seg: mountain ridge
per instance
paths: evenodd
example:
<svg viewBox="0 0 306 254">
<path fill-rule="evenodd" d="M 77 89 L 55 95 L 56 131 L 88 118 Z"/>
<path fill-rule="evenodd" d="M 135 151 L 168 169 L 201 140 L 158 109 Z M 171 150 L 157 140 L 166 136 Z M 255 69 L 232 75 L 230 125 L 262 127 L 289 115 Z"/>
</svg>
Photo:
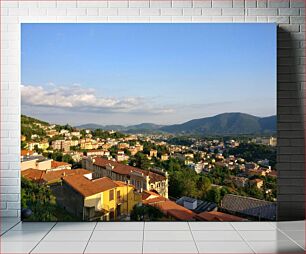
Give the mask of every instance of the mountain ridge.
<svg viewBox="0 0 306 254">
<path fill-rule="evenodd" d="M 83 124 L 85 125 L 74 126 L 77 128 L 99 129 L 121 131 L 130 133 L 149 132 L 163 132 L 175 134 L 192 134 L 215 135 L 248 134 L 272 134 L 276 132 L 276 115 L 264 117 L 259 117 L 252 115 L 239 112 L 232 112 L 230 113 L 224 113 L 213 116 L 190 120 L 181 124 L 165 125 L 160 125 L 152 123 L 143 123 L 129 126 L 115 125 Z"/>
</svg>

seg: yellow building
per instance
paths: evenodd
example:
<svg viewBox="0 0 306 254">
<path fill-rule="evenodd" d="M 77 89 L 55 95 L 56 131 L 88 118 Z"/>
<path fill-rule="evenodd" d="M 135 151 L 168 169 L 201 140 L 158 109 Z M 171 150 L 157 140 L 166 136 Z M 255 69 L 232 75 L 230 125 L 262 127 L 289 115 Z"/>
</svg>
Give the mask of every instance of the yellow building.
<svg viewBox="0 0 306 254">
<path fill-rule="evenodd" d="M 86 221 L 91 221 L 100 220 L 104 221 L 129 220 L 130 213 L 135 205 L 141 202 L 141 193 L 135 190 L 134 186 L 120 181 L 114 181 L 107 177 L 99 178 L 94 180 L 90 180 L 82 175 L 75 175 L 71 176 L 63 177 L 63 188 L 64 192 L 62 193 L 64 197 L 61 205 L 69 212 L 81 218 Z"/>
<path fill-rule="evenodd" d="M 150 155 L 148 156 L 153 157 L 157 157 L 157 150 L 153 149 L 150 150 Z"/>
<path fill-rule="evenodd" d="M 162 154 L 161 157 L 161 161 L 167 161 L 169 158 L 168 154 Z"/>
<path fill-rule="evenodd" d="M 44 141 L 40 142 L 39 148 L 43 150 L 47 150 L 49 148 L 49 144 L 48 140 L 42 140 Z"/>
<path fill-rule="evenodd" d="M 89 150 L 94 149 L 92 143 L 90 142 L 84 142 L 86 143 L 81 143 L 80 148 L 83 149 L 88 149 Z"/>
</svg>

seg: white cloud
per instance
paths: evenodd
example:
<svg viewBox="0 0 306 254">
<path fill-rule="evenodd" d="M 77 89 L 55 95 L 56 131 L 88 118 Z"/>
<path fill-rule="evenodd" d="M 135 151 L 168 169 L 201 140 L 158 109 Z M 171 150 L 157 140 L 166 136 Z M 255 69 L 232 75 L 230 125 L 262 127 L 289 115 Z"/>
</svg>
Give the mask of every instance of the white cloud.
<svg viewBox="0 0 306 254">
<path fill-rule="evenodd" d="M 21 85 L 21 97 L 22 105 L 33 106 L 58 108 L 75 111 L 92 112 L 100 112 L 106 113 L 110 112 L 149 113 L 153 114 L 172 113 L 172 109 L 166 107 L 154 106 L 152 100 L 141 97 L 129 97 L 117 98 L 104 96 L 104 97 L 99 96 L 95 90 L 90 88 L 85 88 L 79 85 L 63 86 L 58 86 L 52 84 L 45 86 Z"/>
</svg>

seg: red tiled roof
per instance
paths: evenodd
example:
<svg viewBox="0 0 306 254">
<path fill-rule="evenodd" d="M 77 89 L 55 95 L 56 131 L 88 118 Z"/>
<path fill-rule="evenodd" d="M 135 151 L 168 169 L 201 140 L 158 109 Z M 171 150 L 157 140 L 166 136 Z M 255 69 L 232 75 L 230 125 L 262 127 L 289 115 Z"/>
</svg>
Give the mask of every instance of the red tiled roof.
<svg viewBox="0 0 306 254">
<path fill-rule="evenodd" d="M 71 166 L 71 164 L 64 162 L 55 161 L 51 161 L 51 168 L 56 168 L 62 166 Z"/>
<path fill-rule="evenodd" d="M 32 181 L 43 182 L 43 177 L 45 173 L 45 171 L 31 168 L 21 171 L 22 178 L 23 177 L 27 179 Z"/>
<path fill-rule="evenodd" d="M 143 203 L 146 204 L 153 206 L 157 208 L 167 216 L 171 216 L 179 220 L 194 220 L 196 214 L 190 210 L 184 207 L 179 205 L 174 202 L 167 199 L 161 196 L 156 196 L 158 197 L 146 200 L 143 200 Z"/>
<path fill-rule="evenodd" d="M 34 152 L 30 150 L 23 150 L 25 149 L 21 150 L 21 156 L 28 156 L 33 154 Z"/>
<path fill-rule="evenodd" d="M 21 171 L 22 176 L 28 179 L 33 181 L 49 183 L 53 182 L 60 181 L 62 177 L 74 175 L 82 175 L 91 173 L 92 172 L 84 169 L 68 170 L 70 169 L 57 170 L 53 171 L 43 170 L 33 169 L 31 168 Z"/>
<path fill-rule="evenodd" d="M 144 190 L 142 193 L 142 199 L 143 201 L 148 199 L 149 197 L 154 196 L 154 197 L 159 196 L 157 193 L 150 191 Z"/>
<path fill-rule="evenodd" d="M 81 175 L 71 175 L 73 176 L 68 176 L 63 178 L 64 181 L 83 196 L 86 197 L 100 193 L 114 188 L 119 186 L 119 185 L 107 177 L 100 178 L 95 180 L 90 180 L 85 177 Z"/>
<path fill-rule="evenodd" d="M 228 222 L 233 221 L 231 222 L 238 221 L 246 221 L 246 219 L 236 216 L 220 212 L 216 211 L 212 211 L 208 212 L 206 211 L 196 215 L 196 219 L 203 221 L 226 221 Z"/>
<path fill-rule="evenodd" d="M 104 150 L 100 149 L 90 149 L 86 151 L 88 152 L 86 153 L 97 152 L 104 152 Z"/>
<path fill-rule="evenodd" d="M 150 179 L 150 183 L 154 183 L 158 181 L 162 181 L 166 179 L 165 176 L 152 172 L 151 172 L 147 170 L 143 170 L 138 168 L 123 164 L 113 161 L 108 160 L 100 157 L 96 157 L 95 160 L 94 165 L 96 165 L 102 167 L 107 167 L 105 166 L 110 165 L 113 167 L 112 171 L 122 175 L 128 175 L 132 173 L 133 172 L 142 173 L 147 176 L 148 175 Z"/>
</svg>

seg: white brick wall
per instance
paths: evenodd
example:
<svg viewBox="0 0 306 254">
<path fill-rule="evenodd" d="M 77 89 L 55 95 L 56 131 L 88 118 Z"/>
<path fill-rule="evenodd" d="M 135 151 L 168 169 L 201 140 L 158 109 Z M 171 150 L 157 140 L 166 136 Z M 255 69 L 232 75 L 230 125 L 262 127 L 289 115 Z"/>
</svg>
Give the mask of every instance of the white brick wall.
<svg viewBox="0 0 306 254">
<path fill-rule="evenodd" d="M 20 125 L 20 52 L 19 48 L 20 40 L 20 23 L 27 22 L 153 22 L 275 22 L 280 24 L 278 58 L 279 67 L 278 84 L 279 94 L 284 91 L 285 97 L 279 99 L 279 112 L 295 112 L 295 108 L 289 108 L 285 105 L 294 107 L 299 102 L 285 95 L 287 90 L 294 90 L 296 86 L 304 88 L 305 56 L 304 52 L 305 45 L 304 41 L 305 35 L 305 5 L 304 0 L 174 0 L 151 0 L 67 1 L 15 1 L 1 0 L 1 7 L 1 117 L 1 173 L 0 177 L 1 183 L 1 216 L 20 216 L 20 184 L 19 159 Z M 290 158 L 292 165 L 288 163 L 280 164 L 280 170 L 285 170 L 284 174 L 289 171 L 303 168 L 300 157 L 296 156 Z M 282 184 L 279 185 L 280 200 L 287 200 L 291 198 L 282 191 Z M 301 132 L 289 130 L 281 135 L 302 135 Z M 282 151 L 288 152 L 295 147 L 288 147 Z M 279 207 L 285 207 L 289 205 L 285 201 Z M 295 74 L 285 74 L 293 69 Z M 280 161 L 285 159 L 280 151 Z M 287 119 L 285 115 L 280 119 Z M 301 194 L 296 191 L 296 195 Z M 290 205 L 295 205 L 296 201 Z M 301 206 L 299 203 L 298 210 Z"/>
</svg>

